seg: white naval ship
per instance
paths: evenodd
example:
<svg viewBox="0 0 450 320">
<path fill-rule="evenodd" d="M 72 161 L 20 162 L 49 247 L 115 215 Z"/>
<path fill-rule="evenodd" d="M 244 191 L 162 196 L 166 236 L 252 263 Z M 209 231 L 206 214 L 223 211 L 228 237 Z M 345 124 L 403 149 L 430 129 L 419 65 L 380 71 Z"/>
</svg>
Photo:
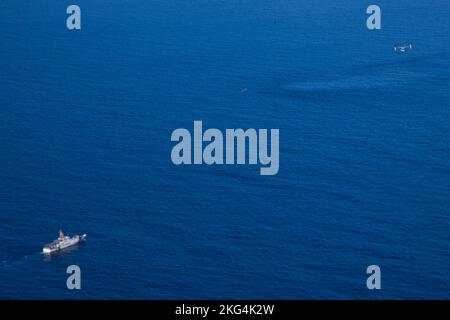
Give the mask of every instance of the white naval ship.
<svg viewBox="0 0 450 320">
<path fill-rule="evenodd" d="M 401 46 L 403 45 L 396 45 L 394 46 L 394 50 L 397 52 L 404 53 L 408 50 L 412 50 L 412 44 L 410 43 L 406 45 Z"/>
<path fill-rule="evenodd" d="M 79 243 L 85 239 L 87 235 L 85 234 L 81 235 L 76 235 L 72 237 L 67 236 L 66 237 L 62 231 L 59 231 L 59 237 L 51 243 L 44 246 L 42 251 L 46 254 L 50 254 L 57 251 L 70 247 Z"/>
</svg>

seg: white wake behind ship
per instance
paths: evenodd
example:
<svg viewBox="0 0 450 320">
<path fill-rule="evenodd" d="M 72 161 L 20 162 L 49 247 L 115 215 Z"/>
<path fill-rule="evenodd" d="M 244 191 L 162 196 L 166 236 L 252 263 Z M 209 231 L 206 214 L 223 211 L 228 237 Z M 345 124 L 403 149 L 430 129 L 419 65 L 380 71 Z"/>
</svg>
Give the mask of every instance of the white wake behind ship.
<svg viewBox="0 0 450 320">
<path fill-rule="evenodd" d="M 86 234 L 80 235 L 76 235 L 72 237 L 67 236 L 66 237 L 62 231 L 59 231 L 59 237 L 51 243 L 44 246 L 42 251 L 46 254 L 50 254 L 57 251 L 73 246 L 81 242 L 85 239 L 87 235 Z"/>
</svg>

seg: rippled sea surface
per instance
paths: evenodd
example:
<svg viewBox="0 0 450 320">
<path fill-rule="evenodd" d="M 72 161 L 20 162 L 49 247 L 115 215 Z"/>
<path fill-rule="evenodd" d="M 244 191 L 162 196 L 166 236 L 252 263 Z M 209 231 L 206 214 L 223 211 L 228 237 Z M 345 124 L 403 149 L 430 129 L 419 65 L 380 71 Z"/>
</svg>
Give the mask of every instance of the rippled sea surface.
<svg viewBox="0 0 450 320">
<path fill-rule="evenodd" d="M 55 0 L 28 1 L 1 0 L 0 10 L 0 298 L 41 299 L 111 298 L 115 299 L 224 298 L 352 299 L 450 298 L 450 125 L 450 4 L 446 1 L 377 1 L 382 9 L 382 30 L 370 32 L 366 27 L 366 2 L 356 1 L 257 0 L 125 1 L 76 0 L 82 11 L 82 31 L 72 32 L 65 29 L 66 4 Z M 280 170 L 277 176 L 260 176 L 258 166 L 174 166 L 170 160 L 172 130 L 182 127 L 193 131 L 193 120 L 202 120 L 204 128 L 280 128 Z M 60 228 L 70 234 L 88 233 L 88 242 L 49 258 L 40 253 L 42 246 L 55 238 Z M 366 268 L 374 263 L 382 269 L 382 291 L 369 291 L 366 287 Z M 82 269 L 82 291 L 66 290 L 66 268 L 75 263 Z M 414 49 L 403 54 L 394 52 L 393 45 L 412 42 Z"/>
</svg>

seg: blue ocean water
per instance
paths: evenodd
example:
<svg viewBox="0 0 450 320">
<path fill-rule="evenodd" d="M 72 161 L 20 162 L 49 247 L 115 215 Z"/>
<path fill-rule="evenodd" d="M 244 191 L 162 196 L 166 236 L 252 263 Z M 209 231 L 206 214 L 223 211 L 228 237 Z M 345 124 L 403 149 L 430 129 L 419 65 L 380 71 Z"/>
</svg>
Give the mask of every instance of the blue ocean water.
<svg viewBox="0 0 450 320">
<path fill-rule="evenodd" d="M 0 299 L 203 299 L 216 298 L 355 299 L 450 298 L 450 127 L 450 5 L 448 1 L 376 1 L 382 10 L 382 30 L 370 31 L 366 28 L 366 1 L 248 0 L 133 0 L 122 1 L 76 0 L 82 11 L 82 30 L 74 32 L 65 29 L 67 3 L 55 0 L 26 1 L 2 0 L 0 10 Z M 260 176 L 256 166 L 174 166 L 170 160 L 172 130 L 182 127 L 192 130 L 193 120 L 202 120 L 205 127 L 228 128 L 280 128 L 280 170 L 277 176 Z M 87 243 L 50 258 L 40 255 L 42 245 L 54 239 L 61 228 L 68 233 L 88 233 Z M 82 291 L 66 289 L 66 268 L 75 263 L 82 269 Z M 382 290 L 366 289 L 366 267 L 373 264 L 382 267 Z M 413 42 L 413 50 L 403 54 L 394 53 L 393 44 Z"/>
</svg>

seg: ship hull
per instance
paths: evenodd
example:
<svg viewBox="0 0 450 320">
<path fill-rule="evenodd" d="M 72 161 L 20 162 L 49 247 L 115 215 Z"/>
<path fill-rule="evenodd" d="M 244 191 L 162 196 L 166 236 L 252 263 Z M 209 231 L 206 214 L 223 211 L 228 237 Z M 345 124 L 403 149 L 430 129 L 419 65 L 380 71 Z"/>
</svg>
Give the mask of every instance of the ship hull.
<svg viewBox="0 0 450 320">
<path fill-rule="evenodd" d="M 67 239 L 66 239 L 55 245 L 47 246 L 44 247 L 42 251 L 45 254 L 51 254 L 65 249 L 76 245 L 83 241 L 86 237 L 86 234 L 85 234 L 81 236 L 75 236 L 71 238 Z"/>
</svg>

